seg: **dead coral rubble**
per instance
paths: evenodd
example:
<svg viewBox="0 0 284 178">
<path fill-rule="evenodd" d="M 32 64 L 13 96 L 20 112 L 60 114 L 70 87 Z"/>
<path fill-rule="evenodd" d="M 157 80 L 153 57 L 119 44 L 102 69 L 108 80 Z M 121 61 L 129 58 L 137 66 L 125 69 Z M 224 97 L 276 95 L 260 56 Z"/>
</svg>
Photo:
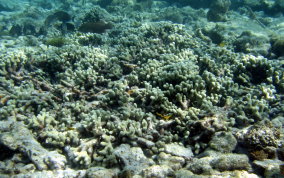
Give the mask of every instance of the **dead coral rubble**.
<svg viewBox="0 0 284 178">
<path fill-rule="evenodd" d="M 61 169 L 65 168 L 66 162 L 66 158 L 62 155 L 55 151 L 49 151 L 41 146 L 41 144 L 36 140 L 32 134 L 26 127 L 23 123 L 17 122 L 14 118 L 10 117 L 7 121 L 0 121 L 1 128 L 0 129 L 1 132 L 0 137 L 0 143 L 4 145 L 10 149 L 14 151 L 18 151 L 29 158 L 31 162 L 35 165 L 38 170 L 57 169 Z"/>
</svg>

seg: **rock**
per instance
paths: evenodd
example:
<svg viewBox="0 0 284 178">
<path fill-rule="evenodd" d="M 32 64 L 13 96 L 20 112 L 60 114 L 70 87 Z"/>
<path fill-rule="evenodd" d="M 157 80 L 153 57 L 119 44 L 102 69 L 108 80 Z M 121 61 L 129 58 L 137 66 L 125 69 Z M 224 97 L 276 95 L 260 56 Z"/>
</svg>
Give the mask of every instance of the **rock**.
<svg viewBox="0 0 284 178">
<path fill-rule="evenodd" d="M 244 170 L 249 170 L 251 167 L 249 163 L 249 160 L 247 156 L 243 154 L 235 154 L 232 153 L 228 154 L 224 154 L 218 155 L 218 154 L 210 156 L 197 159 L 192 159 L 192 161 L 188 162 L 186 168 L 191 171 L 195 174 L 211 174 L 215 172 L 213 171 L 223 171 Z"/>
<path fill-rule="evenodd" d="M 215 116 L 211 116 L 209 117 L 205 117 L 197 121 L 193 122 L 191 126 L 190 127 L 192 128 L 190 132 L 190 136 L 196 143 L 200 143 L 204 142 L 208 143 L 216 132 L 223 131 L 227 131 L 229 126 L 229 123 L 219 117 Z M 199 152 L 196 148 L 195 150 L 195 153 Z"/>
<path fill-rule="evenodd" d="M 277 38 L 278 39 L 274 41 L 272 47 L 272 49 L 271 49 L 273 53 L 277 55 L 278 57 L 283 56 L 284 56 L 284 36 L 280 36 Z"/>
<path fill-rule="evenodd" d="M 36 171 L 36 169 L 35 165 L 31 163 L 29 164 L 24 163 L 20 161 L 21 162 L 16 163 L 8 159 L 4 160 L 6 161 L 0 161 L 0 176 L 2 178 L 2 176 L 1 174 L 4 173 L 7 175 L 18 174 L 28 174 L 28 173 Z"/>
<path fill-rule="evenodd" d="M 66 158 L 62 155 L 55 151 L 50 152 L 41 146 L 39 142 L 34 138 L 32 134 L 21 122 L 17 122 L 15 121 L 11 118 L 9 118 L 8 121 L 1 121 L 0 124 L 1 125 L 0 132 L 1 130 L 0 139 L 0 143 L 8 147 L 9 149 L 14 150 L 18 150 L 29 157 L 29 158 L 36 166 L 38 170 L 53 169 L 61 169 L 65 167 L 66 162 Z"/>
<path fill-rule="evenodd" d="M 117 177 L 118 175 L 119 170 L 117 169 L 108 169 L 101 167 L 92 167 L 88 169 L 87 170 L 87 177 L 94 178 L 108 178 Z"/>
<path fill-rule="evenodd" d="M 258 125 L 256 124 L 247 128 L 241 129 L 243 130 L 238 131 L 236 135 L 241 142 L 242 142 L 245 147 L 253 149 L 258 147 L 263 148 L 270 146 L 274 147 L 278 147 L 277 146 L 280 140 L 280 130 L 277 128 L 272 127 L 272 124 L 268 123 L 270 124 L 260 124 Z"/>
<path fill-rule="evenodd" d="M 218 157 L 211 161 L 210 165 L 211 165 L 213 169 L 216 169 L 220 171 L 224 171 L 239 170 L 249 170 L 251 166 L 250 166 L 248 157 L 246 155 L 242 154 L 235 154 L 231 153 L 233 154 L 224 154 Z"/>
<path fill-rule="evenodd" d="M 211 167 L 210 162 L 214 159 L 211 157 L 203 157 L 205 158 L 195 159 L 194 159 L 187 164 L 186 169 L 187 169 L 194 173 L 195 174 L 209 174 L 213 172 L 213 168 Z"/>
<path fill-rule="evenodd" d="M 273 127 L 279 128 L 283 128 L 282 127 L 284 124 L 284 117 L 283 116 L 279 116 L 275 118 L 271 121 L 273 125 Z"/>
<path fill-rule="evenodd" d="M 84 170 L 77 170 L 68 169 L 64 170 L 60 170 L 50 171 L 43 170 L 45 171 L 39 171 L 27 173 L 19 174 L 11 177 L 18 178 L 30 177 L 37 178 L 41 178 L 39 177 L 46 178 L 66 178 L 64 177 L 73 178 L 85 178 L 86 176 L 86 171 Z M 1 178 L 3 176 L 1 175 L 0 175 Z"/>
<path fill-rule="evenodd" d="M 145 168 L 146 168 L 151 165 L 154 164 L 153 160 L 147 158 L 140 147 L 132 147 L 131 149 L 130 145 L 126 144 L 123 144 L 116 148 L 115 147 L 114 153 L 117 158 L 121 161 L 124 170 L 128 170 L 132 171 L 134 175 L 137 174 L 138 174 Z"/>
<path fill-rule="evenodd" d="M 150 167 L 149 167 L 143 170 L 143 177 L 150 178 L 154 177 L 157 178 L 162 178 L 172 176 L 174 176 L 174 172 L 169 166 L 163 165 L 155 165 Z"/>
<path fill-rule="evenodd" d="M 183 169 L 181 169 L 175 172 L 175 174 L 176 178 L 190 178 L 191 176 L 195 176 L 194 175 L 191 171 Z"/>
<path fill-rule="evenodd" d="M 189 159 L 193 157 L 193 154 L 191 148 L 186 148 L 183 146 L 179 145 L 176 143 L 171 143 L 173 144 L 169 144 L 165 145 L 165 152 L 170 154 L 173 155 L 186 158 L 187 159 Z"/>
<path fill-rule="evenodd" d="M 284 147 L 280 148 L 277 150 L 278 159 L 284 161 Z"/>
<path fill-rule="evenodd" d="M 225 15 L 227 11 L 228 11 L 231 4 L 231 1 L 229 0 L 214 0 L 211 4 L 210 9 L 207 14 L 207 17 L 208 21 L 218 22 L 225 21 L 226 21 L 226 15 Z"/>
<path fill-rule="evenodd" d="M 150 148 L 156 145 L 155 144 L 155 143 L 151 141 L 141 137 L 140 136 L 137 140 L 137 143 L 142 146 L 149 148 Z"/>
<path fill-rule="evenodd" d="M 244 31 L 241 35 L 237 37 L 237 38 L 234 42 L 235 50 L 238 52 L 250 53 L 254 55 L 261 55 L 265 56 L 268 55 L 269 50 L 271 46 L 270 43 L 270 41 L 267 35 L 257 32 L 248 31 Z"/>
<path fill-rule="evenodd" d="M 259 176 L 255 174 L 251 173 L 250 173 L 247 171 L 242 171 L 244 170 L 238 171 L 238 170 L 236 171 L 231 172 L 233 173 L 229 172 L 228 171 L 227 176 L 225 175 L 222 177 L 233 177 L 248 178 L 259 178 Z"/>
<path fill-rule="evenodd" d="M 216 132 L 213 137 L 209 143 L 211 149 L 224 153 L 228 153 L 233 151 L 235 149 L 237 142 L 236 138 L 233 136 L 231 132 Z"/>
<path fill-rule="evenodd" d="M 174 170 L 177 170 L 182 168 L 185 163 L 185 159 L 183 157 L 173 156 L 169 154 L 167 154 L 163 152 L 161 152 L 158 157 L 158 161 L 160 165 L 166 165 L 170 167 Z"/>
<path fill-rule="evenodd" d="M 281 171 L 281 166 L 283 166 L 284 164 L 284 162 L 279 160 L 273 160 L 268 159 L 261 161 L 255 160 L 253 163 L 259 168 L 265 169 L 264 170 L 264 176 L 267 177 L 282 177 L 283 175 L 283 173 Z"/>
<path fill-rule="evenodd" d="M 255 174 L 251 173 L 250 173 L 247 171 L 237 171 L 239 170 L 233 171 L 219 172 L 215 172 L 210 175 L 200 175 L 194 174 L 190 171 L 183 169 L 182 169 L 178 171 L 177 170 L 175 174 L 176 178 L 199 178 L 212 177 L 217 178 L 226 177 L 230 177 L 247 178 L 259 178 L 259 176 Z"/>
</svg>

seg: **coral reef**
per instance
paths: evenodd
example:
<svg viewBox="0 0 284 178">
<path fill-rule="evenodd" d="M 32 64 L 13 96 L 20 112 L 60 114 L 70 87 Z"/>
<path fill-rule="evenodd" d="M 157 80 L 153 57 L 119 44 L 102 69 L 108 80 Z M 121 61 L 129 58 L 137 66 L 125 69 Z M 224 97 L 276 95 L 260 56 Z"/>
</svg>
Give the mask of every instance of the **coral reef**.
<svg viewBox="0 0 284 178">
<path fill-rule="evenodd" d="M 143 0 L 111 1 L 67 1 L 44 2 L 39 1 L 27 2 L 30 10 L 23 6 L 8 16 L 0 14 L 3 33 L 0 46 L 0 151 L 5 153 L 0 155 L 0 177 L 160 177 L 245 177 L 280 176 L 283 168 L 283 149 L 284 73 L 281 49 L 282 39 L 275 38 L 267 28 L 271 26 L 281 32 L 281 25 L 277 26 L 272 18 L 265 28 L 255 20 L 265 18 L 261 13 L 253 12 L 257 18 L 252 19 L 241 13 L 241 9 L 230 11 L 229 22 L 226 17 L 231 2 L 226 0 L 214 0 L 210 7 L 202 3 L 210 1 L 171 1 L 163 2 Z M 243 21 L 249 25 L 241 26 Z M 256 33 L 255 26 L 260 30 Z"/>
<path fill-rule="evenodd" d="M 229 0 L 215 0 L 211 2 L 210 9 L 207 14 L 207 18 L 209 21 L 218 22 L 222 21 L 226 21 L 226 15 L 225 15 L 229 9 L 230 5 L 231 5 L 231 1 Z"/>
<path fill-rule="evenodd" d="M 247 32 L 243 32 L 237 39 L 234 43 L 236 51 L 240 52 L 249 53 L 256 55 L 262 54 L 260 55 L 265 56 L 266 56 L 270 53 L 268 53 L 271 46 L 270 45 L 269 39 L 265 36 L 261 34 L 255 34 L 249 31 Z"/>
<path fill-rule="evenodd" d="M 275 41 L 273 43 L 272 48 L 272 52 L 274 53 L 278 56 L 284 56 L 284 51 L 283 53 L 284 49 L 284 37 L 282 36 L 278 36 L 280 37 L 277 37 Z"/>
<path fill-rule="evenodd" d="M 1 129 L 0 142 L 11 150 L 15 151 L 17 150 L 21 152 L 23 155 L 27 155 L 31 162 L 35 165 L 38 170 L 55 169 L 61 169 L 65 168 L 66 160 L 64 156 L 60 154 L 56 151 L 51 152 L 42 147 L 34 138 L 33 136 L 27 128 L 21 123 L 15 121 L 15 119 L 10 117 L 7 121 L 1 121 Z"/>
</svg>

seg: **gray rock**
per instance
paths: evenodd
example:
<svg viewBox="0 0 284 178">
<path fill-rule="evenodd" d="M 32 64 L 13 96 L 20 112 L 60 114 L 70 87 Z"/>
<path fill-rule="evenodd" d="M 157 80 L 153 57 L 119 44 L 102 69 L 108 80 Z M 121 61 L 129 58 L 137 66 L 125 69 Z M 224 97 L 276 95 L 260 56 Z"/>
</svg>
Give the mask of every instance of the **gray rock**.
<svg viewBox="0 0 284 178">
<path fill-rule="evenodd" d="M 36 178 L 67 178 L 65 177 L 72 178 L 82 178 L 86 177 L 86 171 L 84 170 L 77 170 L 68 169 L 64 170 L 60 170 L 50 171 L 43 170 L 45 171 L 38 171 L 30 173 L 18 174 L 12 177 L 15 178 L 25 178 L 29 177 Z"/>
<path fill-rule="evenodd" d="M 192 160 L 188 162 L 186 168 L 191 171 L 195 174 L 210 174 L 214 173 L 215 170 L 220 171 L 244 170 L 250 170 L 251 166 L 250 166 L 248 157 L 246 155 L 242 154 L 235 154 L 231 153 L 229 154 L 224 154 L 218 155 L 218 154 L 198 159 L 192 159 Z"/>
<path fill-rule="evenodd" d="M 197 159 L 192 159 L 192 161 L 188 162 L 187 167 L 186 165 L 186 169 L 187 169 L 194 173 L 195 174 L 211 174 L 213 171 L 213 169 L 211 165 L 210 166 L 210 162 L 214 159 L 211 157 L 203 157 L 205 158 Z"/>
<path fill-rule="evenodd" d="M 155 165 L 150 167 L 149 167 L 143 170 L 143 177 L 150 178 L 154 177 L 157 178 L 162 178 L 172 176 L 174 175 L 174 171 L 168 166 L 164 165 Z"/>
<path fill-rule="evenodd" d="M 236 138 L 233 136 L 231 132 L 216 132 L 213 137 L 209 143 L 211 149 L 224 153 L 228 153 L 233 151 L 235 149 L 237 142 Z"/>
<path fill-rule="evenodd" d="M 117 177 L 118 175 L 119 170 L 117 169 L 108 169 L 101 167 L 92 167 L 87 170 L 87 177 L 94 178 L 108 178 Z"/>
<path fill-rule="evenodd" d="M 186 158 L 187 159 L 189 159 L 193 157 L 193 154 L 191 148 L 186 148 L 183 146 L 179 145 L 176 143 L 173 143 L 165 145 L 165 152 L 170 154 L 173 155 Z"/>
<path fill-rule="evenodd" d="M 244 31 L 234 42 L 235 50 L 239 52 L 249 53 L 255 55 L 263 55 L 263 56 L 267 55 L 269 50 L 271 46 L 269 37 L 265 34 L 260 33 L 251 31 Z"/>
<path fill-rule="evenodd" d="M 207 18 L 209 21 L 218 22 L 226 21 L 226 14 L 231 4 L 231 1 L 229 0 L 213 0 L 211 4 L 210 8 L 207 14 Z"/>
<path fill-rule="evenodd" d="M 143 169 L 146 168 L 151 165 L 154 164 L 153 160 L 147 158 L 140 147 L 132 147 L 131 149 L 130 145 L 126 144 L 123 144 L 116 148 L 115 147 L 114 153 L 116 156 L 122 163 L 124 170 L 128 170 L 132 171 L 134 175 L 136 174 L 140 174 Z"/>
<path fill-rule="evenodd" d="M 220 171 L 240 170 L 249 170 L 251 167 L 249 163 L 249 159 L 248 159 L 247 155 L 241 154 L 224 154 L 220 156 L 211 161 L 210 165 L 211 165 L 213 169 L 216 169 Z"/>
<path fill-rule="evenodd" d="M 175 174 L 176 178 L 189 178 L 194 176 L 194 175 L 191 171 L 183 169 L 176 171 Z"/>
<path fill-rule="evenodd" d="M 148 148 L 150 148 L 156 145 L 155 144 L 155 143 L 144 138 L 139 137 L 137 140 L 137 143 Z"/>
<path fill-rule="evenodd" d="M 284 125 L 284 117 L 283 116 L 279 116 L 275 118 L 271 121 L 274 127 L 278 128 L 282 128 Z"/>
<path fill-rule="evenodd" d="M 185 163 L 185 159 L 183 157 L 173 156 L 169 154 L 167 154 L 163 152 L 161 152 L 158 157 L 158 161 L 159 165 L 166 165 L 170 167 L 174 170 L 178 170 L 182 168 Z"/>
<path fill-rule="evenodd" d="M 66 162 L 66 158 L 62 155 L 55 151 L 50 152 L 41 146 L 39 142 L 35 139 L 30 131 L 25 127 L 23 123 L 19 122 L 16 121 L 11 118 L 10 118 L 6 121 L 2 121 L 0 122 L 1 128 L 0 126 L 1 131 L 0 138 L 0 143 L 6 146 L 10 149 L 16 151 L 14 150 L 18 150 L 29 157 L 30 160 L 34 163 L 38 170 L 53 169 L 61 169 L 65 167 Z"/>
<path fill-rule="evenodd" d="M 284 162 L 279 160 L 273 160 L 267 159 L 265 160 L 261 160 L 263 161 L 256 160 L 253 162 L 257 167 L 262 168 L 266 171 L 264 171 L 264 176 L 267 177 L 281 177 L 283 176 L 283 172 L 281 175 L 281 169 L 280 167 L 284 165 Z"/>
</svg>

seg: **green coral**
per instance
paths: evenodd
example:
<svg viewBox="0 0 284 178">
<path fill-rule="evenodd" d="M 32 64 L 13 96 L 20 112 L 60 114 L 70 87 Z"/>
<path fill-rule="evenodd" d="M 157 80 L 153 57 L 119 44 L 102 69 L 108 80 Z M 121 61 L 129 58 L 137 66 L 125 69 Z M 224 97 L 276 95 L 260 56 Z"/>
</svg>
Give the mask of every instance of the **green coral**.
<svg viewBox="0 0 284 178">
<path fill-rule="evenodd" d="M 280 67 L 278 60 L 273 61 L 260 57 L 235 53 L 230 50 L 209 44 L 202 39 L 198 38 L 198 34 L 188 31 L 185 26 L 164 22 L 128 24 L 128 28 L 118 27 L 119 37 L 105 35 L 101 47 L 73 45 L 65 45 L 59 48 L 49 47 L 43 45 L 33 50 L 18 51 L 14 52 L 8 51 L 1 53 L 0 64 L 1 71 L 0 76 L 3 81 L 0 86 L 1 92 L 1 121 L 14 115 L 19 121 L 23 121 L 41 142 L 43 146 L 59 149 L 63 149 L 69 159 L 71 168 L 84 169 L 94 166 L 114 167 L 120 165 L 113 153 L 116 148 L 123 143 L 143 147 L 149 157 L 159 154 L 168 143 L 175 142 L 191 148 L 196 155 L 206 150 L 206 154 L 229 153 L 218 155 L 214 158 L 200 158 L 201 160 L 188 165 L 188 169 L 197 174 L 240 169 L 249 170 L 248 160 L 246 156 L 231 153 L 234 148 L 235 140 L 231 133 L 232 126 L 235 130 L 282 114 L 283 71 Z M 74 44 L 83 38 L 88 38 L 88 33 L 81 36 L 71 35 Z M 276 136 L 270 134 L 264 145 L 271 140 L 278 140 Z M 244 163 L 243 167 L 237 165 L 238 158 Z M 256 143 L 261 138 L 256 135 Z M 276 142 L 272 142 L 274 147 Z M 218 147 L 223 144 L 223 148 Z"/>
</svg>

